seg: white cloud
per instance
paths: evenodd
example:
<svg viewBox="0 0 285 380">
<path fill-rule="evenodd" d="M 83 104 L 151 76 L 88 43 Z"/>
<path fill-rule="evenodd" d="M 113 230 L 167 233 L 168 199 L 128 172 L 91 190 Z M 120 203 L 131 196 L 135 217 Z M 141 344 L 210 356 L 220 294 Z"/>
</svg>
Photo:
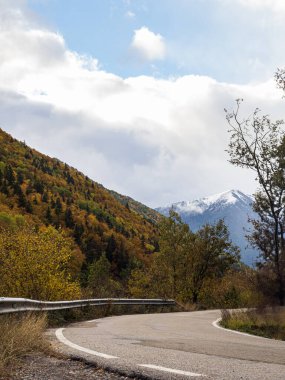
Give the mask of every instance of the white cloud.
<svg viewBox="0 0 285 380">
<path fill-rule="evenodd" d="M 255 9 L 266 9 L 274 11 L 274 12 L 285 11 L 285 1 L 283 0 L 236 0 L 238 1 L 244 6 L 249 7 Z"/>
<path fill-rule="evenodd" d="M 51 31 L 35 25 L 28 18 L 20 6 L 12 12 L 3 12 L 0 6 L 0 17 L 5 27 L 0 28 L 0 123 L 3 128 L 35 148 L 70 164 L 106 186 L 153 206 L 158 206 L 174 201 L 202 196 L 232 188 L 251 191 L 254 187 L 250 174 L 243 170 L 235 169 L 228 164 L 225 150 L 228 138 L 223 109 L 232 106 L 235 98 L 242 97 L 246 99 L 246 113 L 257 105 L 267 113 L 272 112 L 279 117 L 285 106 L 273 82 L 240 86 L 218 82 L 208 77 L 191 75 L 170 79 L 157 79 L 147 76 L 143 76 L 124 79 L 101 69 L 96 59 L 81 56 L 67 49 L 63 37 Z M 11 21 L 12 13 L 17 15 L 17 23 Z"/>
<path fill-rule="evenodd" d="M 132 40 L 131 47 L 137 54 L 142 59 L 151 61 L 156 60 L 163 60 L 166 55 L 166 46 L 164 38 L 160 34 L 156 34 L 144 26 L 134 31 L 134 35 Z"/>
<path fill-rule="evenodd" d="M 135 13 L 131 11 L 127 11 L 125 14 L 125 18 L 126 17 L 130 19 L 134 19 L 136 17 Z"/>
</svg>

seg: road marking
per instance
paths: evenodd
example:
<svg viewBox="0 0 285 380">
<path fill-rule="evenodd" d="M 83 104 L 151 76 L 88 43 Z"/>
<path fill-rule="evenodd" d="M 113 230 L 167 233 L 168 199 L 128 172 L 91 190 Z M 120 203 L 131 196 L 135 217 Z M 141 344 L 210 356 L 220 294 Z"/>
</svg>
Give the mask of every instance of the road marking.
<svg viewBox="0 0 285 380">
<path fill-rule="evenodd" d="M 174 369 L 164 367 L 160 366 L 144 364 L 139 364 L 139 366 L 148 368 L 170 373 L 182 375 L 190 377 L 199 377 L 204 375 L 196 373 L 191 372 Z"/>
<path fill-rule="evenodd" d="M 213 326 L 220 329 L 225 331 L 234 333 L 239 335 L 243 335 L 246 336 L 261 339 L 274 340 L 274 339 L 269 338 L 256 335 L 242 332 L 235 330 L 234 330 L 227 328 L 222 327 L 219 323 L 222 319 L 223 318 L 219 318 L 213 322 L 212 323 Z"/>
<path fill-rule="evenodd" d="M 66 338 L 64 337 L 63 332 L 64 328 L 60 328 L 56 330 L 55 334 L 58 340 L 65 344 L 66 345 L 77 350 L 82 351 L 86 353 L 100 357 L 107 359 L 117 359 L 118 357 L 102 353 L 86 348 L 80 346 L 74 343 L 73 343 Z"/>
</svg>

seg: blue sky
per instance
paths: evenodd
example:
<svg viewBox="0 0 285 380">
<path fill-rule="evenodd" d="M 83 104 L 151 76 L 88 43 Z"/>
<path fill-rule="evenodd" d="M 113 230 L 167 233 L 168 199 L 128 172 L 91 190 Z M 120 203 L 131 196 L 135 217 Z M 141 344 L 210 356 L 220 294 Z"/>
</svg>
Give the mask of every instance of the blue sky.
<svg viewBox="0 0 285 380">
<path fill-rule="evenodd" d="M 253 174 L 243 169 L 231 167 L 226 151 L 229 140 L 224 108 L 231 109 L 237 98 L 245 98 L 241 112 L 245 117 L 257 107 L 274 119 L 284 117 L 284 100 L 274 84 L 273 75 L 276 68 L 285 66 L 284 34 L 285 0 L 32 0 L 0 0 L 0 120 L 2 128 L 34 148 L 68 163 L 108 188 L 130 196 L 152 207 L 162 206 L 177 201 L 194 199 L 232 189 L 252 193 L 257 189 Z"/>
<path fill-rule="evenodd" d="M 49 25 L 63 35 L 69 48 L 82 54 L 90 54 L 98 59 L 103 69 L 124 77 L 144 74 L 164 77 L 191 74 L 208 75 L 220 81 L 242 83 L 271 77 L 277 67 L 284 63 L 284 54 L 279 44 L 280 37 L 284 31 L 283 20 L 272 7 L 243 6 L 240 1 L 207 0 L 34 0 L 29 0 L 30 7 Z M 167 49 L 165 60 L 137 61 L 132 55 L 129 47 L 135 30 L 144 26 L 164 38 Z"/>
</svg>

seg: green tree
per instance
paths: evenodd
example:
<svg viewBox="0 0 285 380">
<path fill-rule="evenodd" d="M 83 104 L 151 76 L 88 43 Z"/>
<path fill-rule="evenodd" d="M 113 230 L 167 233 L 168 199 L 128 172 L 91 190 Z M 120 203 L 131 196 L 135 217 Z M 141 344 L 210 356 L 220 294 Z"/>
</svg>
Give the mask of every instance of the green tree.
<svg viewBox="0 0 285 380">
<path fill-rule="evenodd" d="M 4 173 L 4 177 L 7 181 L 10 186 L 13 186 L 15 182 L 15 178 L 13 170 L 11 166 L 11 164 L 10 166 L 9 164 L 5 166 Z"/>
<path fill-rule="evenodd" d="M 108 239 L 106 250 L 106 255 L 107 259 L 111 262 L 113 259 L 114 254 L 117 248 L 117 244 L 114 235 L 112 234 Z"/>
<path fill-rule="evenodd" d="M 20 185 L 24 183 L 24 177 L 22 172 L 20 171 L 18 171 L 17 174 L 17 183 Z"/>
<path fill-rule="evenodd" d="M 16 228 L 20 228 L 24 226 L 25 224 L 25 220 L 23 216 L 18 214 L 14 215 L 9 214 L 5 212 L 0 212 L 0 230 L 10 229 L 13 230 Z"/>
<path fill-rule="evenodd" d="M 265 266 L 271 270 L 274 275 L 276 286 L 276 295 L 279 301 L 280 305 L 284 305 L 285 291 L 285 238 L 284 234 L 285 222 L 285 175 L 284 177 L 285 165 L 284 161 L 285 153 L 285 142 L 283 121 L 272 122 L 268 116 L 260 116 L 260 112 L 257 108 L 251 117 L 243 119 L 239 116 L 241 100 L 238 100 L 236 109 L 231 112 L 227 112 L 227 119 L 230 126 L 230 141 L 228 151 L 230 158 L 230 162 L 234 165 L 250 169 L 254 171 L 259 185 L 259 189 L 254 196 L 253 210 L 259 214 L 259 219 L 252 221 L 254 230 L 249 239 L 253 246 L 259 248 L 261 255 L 260 267 Z"/>
<path fill-rule="evenodd" d="M 47 224 L 51 224 L 52 222 L 52 216 L 51 211 L 49 206 L 48 205 L 46 212 L 45 217 L 47 221 Z"/>
<path fill-rule="evenodd" d="M 200 294 L 206 281 L 214 278 L 218 279 L 223 277 L 229 269 L 233 268 L 233 266 L 239 262 L 239 249 L 233 245 L 229 238 L 228 227 L 224 224 L 223 220 L 219 220 L 215 225 L 211 225 L 207 224 L 200 229 L 195 235 L 195 237 L 191 244 L 190 251 L 191 253 L 187 255 L 186 264 L 184 268 L 186 272 L 185 277 L 185 290 L 187 291 L 186 296 L 187 298 L 191 294 L 193 303 L 197 303 L 199 300 Z"/>
<path fill-rule="evenodd" d="M 104 253 L 97 261 L 90 265 L 89 269 L 88 282 L 88 286 L 92 291 L 92 295 L 96 297 L 114 297 L 120 293 L 121 287 L 119 283 L 112 279 L 111 270 L 111 264 Z"/>
<path fill-rule="evenodd" d="M 60 214 L 62 211 L 62 205 L 61 201 L 59 197 L 57 197 L 55 204 L 55 211 L 56 215 L 60 215 Z"/>
<path fill-rule="evenodd" d="M 48 198 L 48 193 L 46 192 L 45 191 L 42 195 L 42 202 L 48 203 L 49 197 Z"/>
<path fill-rule="evenodd" d="M 26 208 L 27 204 L 27 200 L 26 197 L 21 189 L 21 187 L 19 187 L 18 192 L 18 203 L 19 207 L 21 207 Z"/>
<path fill-rule="evenodd" d="M 73 228 L 75 223 L 74 222 L 73 216 L 72 212 L 70 208 L 67 208 L 65 212 L 65 221 L 66 227 L 71 228 Z"/>
<path fill-rule="evenodd" d="M 40 179 L 36 178 L 34 181 L 34 182 L 33 186 L 36 192 L 42 194 L 43 194 L 44 190 L 44 185 L 42 181 Z"/>
<path fill-rule="evenodd" d="M 191 246 L 191 243 L 194 237 L 187 224 L 183 223 L 179 215 L 172 210 L 170 212 L 169 218 L 164 218 L 159 227 L 160 237 L 159 244 L 160 248 L 160 252 L 158 256 L 155 260 L 155 264 L 163 273 L 164 277 L 164 281 L 161 278 L 161 285 L 164 283 L 164 292 L 167 291 L 169 297 L 176 298 L 181 292 L 181 288 L 183 287 L 184 279 L 182 278 L 183 272 L 185 275 L 185 260 Z"/>
<path fill-rule="evenodd" d="M 28 213 L 32 213 L 33 212 L 33 208 L 31 203 L 30 200 L 27 200 L 26 203 L 26 210 Z"/>
<path fill-rule="evenodd" d="M 206 225 L 194 234 L 190 229 L 188 225 L 183 222 L 177 213 L 170 211 L 170 217 L 163 220 L 160 225 L 160 241 L 159 239 L 160 252 L 154 254 L 150 268 L 144 269 L 135 269 L 132 273 L 129 283 L 129 288 L 132 295 L 137 296 L 155 296 L 175 298 L 176 300 L 184 302 L 199 303 L 200 295 L 208 280 L 221 278 L 239 262 L 239 250 L 230 242 L 227 228 L 222 220 L 212 226 Z"/>
</svg>

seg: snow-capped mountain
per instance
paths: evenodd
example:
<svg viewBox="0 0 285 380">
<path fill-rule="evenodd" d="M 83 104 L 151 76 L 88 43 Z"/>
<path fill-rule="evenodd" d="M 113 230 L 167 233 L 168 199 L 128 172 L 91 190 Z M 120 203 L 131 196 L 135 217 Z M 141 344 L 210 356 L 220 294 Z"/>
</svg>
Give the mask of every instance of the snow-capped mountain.
<svg viewBox="0 0 285 380">
<path fill-rule="evenodd" d="M 196 231 L 206 223 L 213 224 L 223 218 L 229 229 L 231 239 L 241 250 L 241 257 L 243 262 L 249 265 L 253 265 L 256 259 L 258 252 L 249 246 L 248 242 L 245 237 L 246 231 L 250 230 L 251 225 L 248 221 L 248 218 L 257 218 L 257 216 L 252 210 L 251 205 L 253 201 L 252 197 L 245 194 L 238 190 L 232 190 L 193 201 L 186 201 L 178 202 L 166 207 L 160 207 L 155 210 L 168 217 L 170 209 L 172 209 L 178 213 L 184 222 L 188 224 L 193 231 Z"/>
</svg>

